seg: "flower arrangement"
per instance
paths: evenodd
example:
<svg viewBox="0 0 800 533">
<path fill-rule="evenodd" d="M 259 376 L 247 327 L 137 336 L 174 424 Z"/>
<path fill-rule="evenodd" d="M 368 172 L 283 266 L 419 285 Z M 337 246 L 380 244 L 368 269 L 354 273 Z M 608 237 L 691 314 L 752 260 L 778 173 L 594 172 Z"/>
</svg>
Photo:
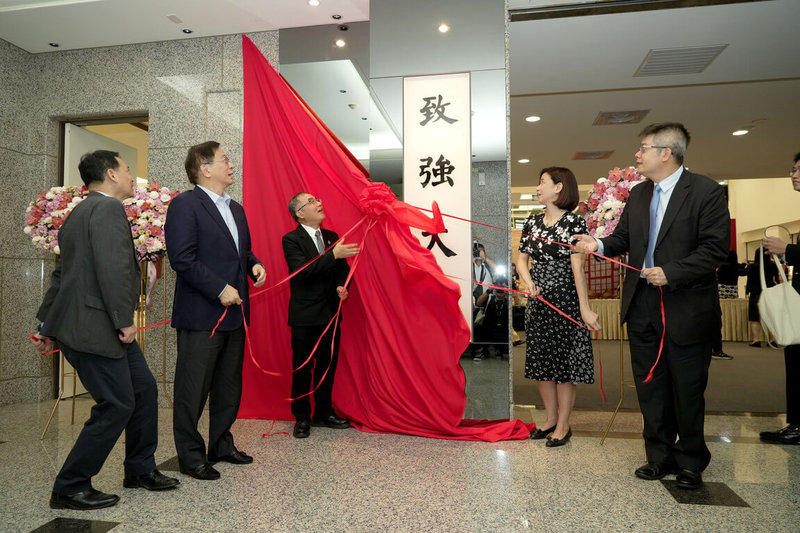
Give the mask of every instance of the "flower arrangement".
<svg viewBox="0 0 800 533">
<path fill-rule="evenodd" d="M 136 186 L 134 190 L 134 196 L 123 202 L 131 228 L 132 236 L 138 260 L 154 262 L 166 251 L 163 227 L 166 219 L 167 206 L 172 199 L 179 194 L 179 191 L 171 191 L 165 187 L 160 187 L 156 181 L 146 186 Z"/>
<path fill-rule="evenodd" d="M 578 208 L 586 220 L 590 235 L 600 238 L 612 234 L 617 225 L 623 209 L 632 188 L 643 180 L 633 167 L 627 167 L 623 169 L 617 167 L 609 171 L 608 177 L 602 177 L 597 180 L 589 197 L 585 202 L 580 202 Z"/>
<path fill-rule="evenodd" d="M 155 261 L 166 251 L 163 227 L 166 219 L 167 205 L 180 192 L 173 191 L 154 182 L 146 186 L 135 186 L 134 196 L 123 202 L 130 226 L 138 261 Z M 85 186 L 63 186 L 52 188 L 46 191 L 41 191 L 35 200 L 31 202 L 26 211 L 24 232 L 29 235 L 34 245 L 41 250 L 59 254 L 58 231 L 73 208 L 89 194 Z"/>
<path fill-rule="evenodd" d="M 24 232 L 29 235 L 35 247 L 41 250 L 60 254 L 58 243 L 58 231 L 72 209 L 83 200 L 88 193 L 85 186 L 62 186 L 52 188 L 46 191 L 41 191 L 35 200 L 30 203 L 26 210 Z"/>
</svg>

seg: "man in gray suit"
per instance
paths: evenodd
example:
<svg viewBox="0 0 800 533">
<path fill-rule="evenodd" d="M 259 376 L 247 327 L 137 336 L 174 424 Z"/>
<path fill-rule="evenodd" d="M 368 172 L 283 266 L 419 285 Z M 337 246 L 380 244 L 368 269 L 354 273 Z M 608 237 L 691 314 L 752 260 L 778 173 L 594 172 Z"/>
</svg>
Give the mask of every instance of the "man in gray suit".
<svg viewBox="0 0 800 533">
<path fill-rule="evenodd" d="M 113 152 L 100 150 L 82 156 L 79 166 L 80 176 L 90 191 L 88 196 L 73 209 L 59 231 L 61 258 L 52 275 L 50 287 L 37 314 L 40 324 L 35 343 L 41 353 L 48 351 L 55 341 L 96 403 L 55 481 L 49 507 L 88 510 L 112 506 L 120 499 L 117 495 L 100 492 L 92 487 L 91 478 L 98 473 L 122 432 L 126 430 L 124 487 L 160 490 L 175 487 L 179 482 L 160 473 L 156 468 L 154 455 L 157 445 L 157 390 L 155 381 L 135 340 L 136 328 L 132 319 L 138 298 L 140 274 L 126 213 L 121 202 L 133 195 L 133 179 L 128 166 Z"/>
</svg>

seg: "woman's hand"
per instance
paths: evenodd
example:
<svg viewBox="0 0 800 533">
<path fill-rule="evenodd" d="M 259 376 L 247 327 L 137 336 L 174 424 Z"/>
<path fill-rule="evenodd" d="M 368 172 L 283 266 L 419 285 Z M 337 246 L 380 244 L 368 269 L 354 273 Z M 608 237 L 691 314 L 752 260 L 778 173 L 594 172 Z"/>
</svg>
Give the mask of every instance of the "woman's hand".
<svg viewBox="0 0 800 533">
<path fill-rule="evenodd" d="M 584 308 L 582 307 L 580 311 L 581 312 L 581 316 L 588 329 L 591 331 L 597 331 L 601 330 L 601 326 L 599 320 L 599 315 L 590 308 Z"/>
<path fill-rule="evenodd" d="M 527 292 L 529 293 L 529 297 L 531 298 L 535 298 L 539 296 L 540 292 L 540 290 L 538 286 L 532 281 L 531 281 L 527 283 Z"/>
</svg>

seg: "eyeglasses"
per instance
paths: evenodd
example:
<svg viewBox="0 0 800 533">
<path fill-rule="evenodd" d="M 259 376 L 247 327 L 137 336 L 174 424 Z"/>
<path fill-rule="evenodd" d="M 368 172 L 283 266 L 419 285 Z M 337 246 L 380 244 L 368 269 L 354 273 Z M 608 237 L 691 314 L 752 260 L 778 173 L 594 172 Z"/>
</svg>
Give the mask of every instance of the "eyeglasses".
<svg viewBox="0 0 800 533">
<path fill-rule="evenodd" d="M 220 162 L 231 163 L 231 162 L 230 158 L 226 155 L 221 158 L 208 161 L 201 163 L 204 164 L 211 165 L 217 162 Z"/>
<path fill-rule="evenodd" d="M 800 173 L 800 167 L 798 167 L 790 169 L 789 176 L 791 177 L 795 175 L 793 174 Z"/>
<path fill-rule="evenodd" d="M 298 211 L 302 210 L 305 207 L 312 204 L 318 203 L 322 204 L 322 200 L 323 199 L 319 198 L 312 197 L 305 203 L 296 210 Z"/>
<path fill-rule="evenodd" d="M 643 151 L 651 148 L 662 149 L 671 148 L 667 146 L 647 145 L 643 144 L 639 146 L 639 151 Z"/>
</svg>

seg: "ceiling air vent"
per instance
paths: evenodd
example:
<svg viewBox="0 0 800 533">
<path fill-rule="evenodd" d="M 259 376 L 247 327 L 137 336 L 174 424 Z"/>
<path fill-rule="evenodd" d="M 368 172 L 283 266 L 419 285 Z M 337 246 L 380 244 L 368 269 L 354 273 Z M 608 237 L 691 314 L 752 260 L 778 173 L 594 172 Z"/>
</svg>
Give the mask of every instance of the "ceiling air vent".
<svg viewBox="0 0 800 533">
<path fill-rule="evenodd" d="M 711 63 L 728 45 L 722 44 L 720 45 L 681 48 L 655 49 L 649 51 L 643 62 L 635 73 L 633 77 L 672 75 L 679 74 L 691 74 L 703 72 Z"/>
<path fill-rule="evenodd" d="M 592 125 L 623 125 L 640 123 L 649 111 L 649 109 L 645 110 L 620 111 L 604 112 L 600 112 L 597 116 Z"/>
<path fill-rule="evenodd" d="M 608 159 L 615 150 L 609 150 L 607 151 L 590 151 L 578 152 L 574 155 L 573 160 L 593 160 Z"/>
</svg>

